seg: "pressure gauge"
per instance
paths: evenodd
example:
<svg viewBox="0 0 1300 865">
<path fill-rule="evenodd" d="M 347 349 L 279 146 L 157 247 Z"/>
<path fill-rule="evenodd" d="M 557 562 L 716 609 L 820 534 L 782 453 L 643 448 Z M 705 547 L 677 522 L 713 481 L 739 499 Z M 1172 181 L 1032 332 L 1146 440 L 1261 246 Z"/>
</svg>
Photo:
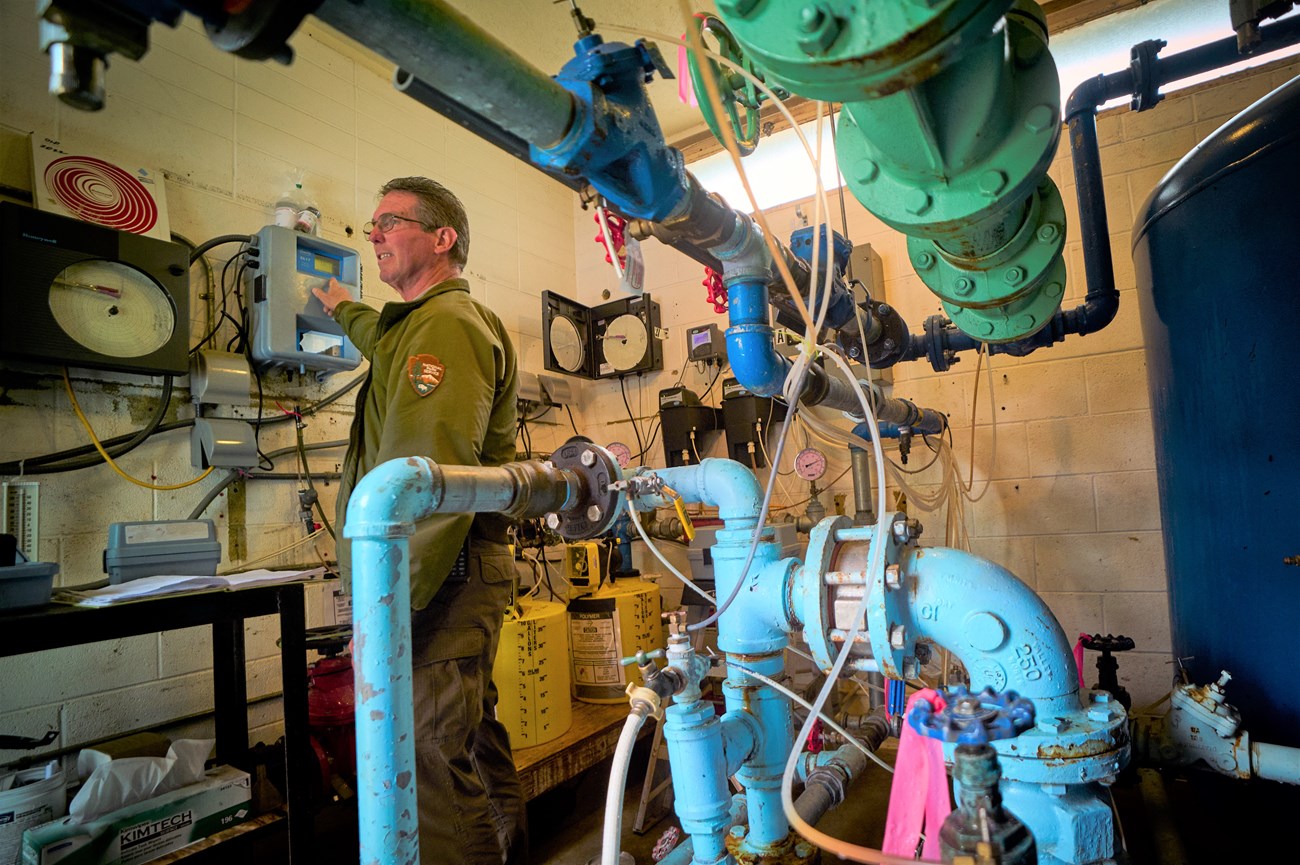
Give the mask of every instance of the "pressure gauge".
<svg viewBox="0 0 1300 865">
<path fill-rule="evenodd" d="M 625 468 L 630 464 L 632 457 L 630 449 L 627 445 L 621 442 L 612 442 L 605 447 L 615 459 L 621 468 Z"/>
<path fill-rule="evenodd" d="M 794 470 L 800 478 L 810 482 L 820 479 L 825 473 L 827 465 L 826 455 L 814 448 L 805 448 L 796 455 L 794 462 Z"/>
</svg>

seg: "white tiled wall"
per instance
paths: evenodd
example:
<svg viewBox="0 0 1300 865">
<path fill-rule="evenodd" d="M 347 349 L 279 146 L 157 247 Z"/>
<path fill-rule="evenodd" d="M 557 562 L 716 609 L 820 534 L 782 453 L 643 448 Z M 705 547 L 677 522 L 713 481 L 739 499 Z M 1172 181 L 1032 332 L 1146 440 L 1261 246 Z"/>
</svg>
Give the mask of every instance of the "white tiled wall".
<svg viewBox="0 0 1300 865">
<path fill-rule="evenodd" d="M 392 177 L 421 173 L 445 183 L 463 199 L 472 226 L 468 274 L 473 293 L 500 313 L 516 342 L 524 369 L 541 371 L 539 296 L 543 289 L 572 292 L 574 283 L 573 193 L 392 89 L 389 67 L 310 19 L 291 40 L 297 58 L 290 66 L 242 61 L 215 49 L 191 18 L 177 30 L 154 26 L 150 51 L 139 64 L 114 58 L 108 71 L 107 108 L 95 114 L 68 110 L 46 92 L 47 59 L 38 51 L 35 15 L 29 6 L 7 3 L 0 6 L 0 189 L 20 200 L 31 187 L 30 133 L 36 132 L 154 165 L 164 174 L 171 229 L 196 242 L 227 233 L 251 234 L 267 223 L 289 172 L 300 167 L 321 209 L 323 236 L 362 250 L 366 300 L 377 306 L 394 295 L 369 273 L 374 260 L 358 229 L 372 213 L 377 188 Z M 54 727 L 63 734 L 50 748 L 75 746 L 102 737 L 202 714 L 211 708 L 210 629 L 196 628 L 23 656 L 0 663 L 0 733 L 37 736 Z M 184 518 L 221 474 L 177 491 L 155 492 L 124 482 L 103 465 L 74 473 L 40 475 L 40 559 L 60 562 L 59 586 L 99 579 L 108 522 Z M 85 433 L 73 416 L 56 370 L 19 364 L 0 369 L 0 460 L 15 460 L 86 443 Z M 226 548 L 222 567 L 237 567 L 302 539 L 294 480 L 266 480 L 230 488 L 208 508 Z M 158 399 L 157 379 L 71 369 L 79 400 L 100 438 L 131 431 L 145 425 Z M 168 484 L 192 478 L 187 430 L 161 434 L 120 460 L 123 470 L 141 479 Z M 248 622 L 249 699 L 277 695 L 280 685 L 276 618 Z M 322 384 L 267 376 L 268 404 L 307 405 L 355 376 L 341 372 Z M 352 395 L 306 421 L 308 443 L 347 438 Z M 568 419 L 553 411 L 532 425 L 533 447 L 548 452 L 570 432 Z M 278 702 L 266 699 L 250 708 L 254 741 L 278 736 Z M 334 621 L 329 589 L 309 590 L 308 626 Z M 294 444 L 292 424 L 265 427 L 260 444 L 266 452 Z M 312 563 L 316 558 L 309 544 L 274 557 L 271 564 Z M 312 465 L 321 471 L 337 470 L 343 450 L 313 452 Z M 183 377 L 169 417 L 192 417 Z M 318 482 L 327 515 L 333 516 L 335 484 Z M 192 338 L 205 331 L 202 303 L 192 303 Z M 209 254 L 218 271 L 238 246 L 225 245 Z M 206 722 L 200 717 L 179 730 L 202 733 Z M 295 472 L 291 454 L 278 460 L 279 471 Z M 191 284 L 197 296 L 203 275 L 196 267 Z M 25 755 L 0 750 L 0 764 Z M 328 537 L 320 549 L 333 558 Z"/>
</svg>

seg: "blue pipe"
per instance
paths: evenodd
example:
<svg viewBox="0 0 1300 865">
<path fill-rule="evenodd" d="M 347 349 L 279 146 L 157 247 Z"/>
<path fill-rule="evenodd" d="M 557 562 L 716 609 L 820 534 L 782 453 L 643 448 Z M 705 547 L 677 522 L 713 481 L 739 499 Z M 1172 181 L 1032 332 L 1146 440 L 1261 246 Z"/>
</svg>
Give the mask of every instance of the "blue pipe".
<svg viewBox="0 0 1300 865">
<path fill-rule="evenodd" d="M 756 523 L 764 492 L 750 468 L 730 459 L 706 458 L 697 465 L 657 469 L 653 472 L 679 494 L 684 501 L 702 503 L 719 508 L 719 517 L 731 528 L 752 528 Z M 644 496 L 638 501 L 647 507 L 673 507 L 673 501 L 666 496 Z"/>
<path fill-rule="evenodd" d="M 719 758 L 702 770 L 708 778 L 700 779 L 692 767 L 682 807 L 678 812 L 685 830 L 689 820 L 704 831 L 703 837 L 693 837 L 695 862 L 713 862 L 723 840 L 726 778 L 734 774 L 746 788 L 750 825 L 740 844 L 744 852 L 758 856 L 769 853 L 790 834 L 781 803 L 780 786 L 784 762 L 791 746 L 792 714 L 788 700 L 772 688 L 734 667 L 723 685 L 728 711 L 713 734 L 710 718 L 690 707 L 672 706 L 666 714 L 665 733 L 674 767 L 674 788 L 677 792 L 677 754 L 672 743 L 676 740 L 687 766 L 696 767 L 706 747 L 700 740 L 710 736 L 708 748 Z M 758 543 L 750 568 L 752 592 L 741 591 L 718 622 L 718 647 L 744 666 L 770 677 L 781 676 L 790 621 L 786 610 L 786 592 L 796 560 L 780 560 L 780 546 L 766 538 Z M 707 459 L 697 465 L 655 470 L 657 475 L 687 501 L 716 506 L 725 524 L 712 548 L 715 581 L 719 594 L 729 596 L 739 580 L 752 541 L 762 497 L 758 480 L 745 466 L 731 460 Z M 642 502 L 662 506 L 668 500 L 652 496 Z M 731 761 L 743 751 L 745 757 L 738 769 Z M 723 729 L 736 731 L 725 746 Z"/>
<path fill-rule="evenodd" d="M 730 824 L 729 813 L 730 798 L 727 781 L 723 728 L 710 701 L 696 700 L 687 704 L 672 704 L 665 709 L 664 739 L 668 746 L 675 800 L 674 807 L 684 831 L 691 835 L 694 848 L 694 862 L 713 863 L 726 856 L 725 835 Z"/>
<path fill-rule="evenodd" d="M 999 691 L 1012 690 L 1033 701 L 1039 718 L 1080 713 L 1078 674 L 1069 640 L 1044 600 L 1007 569 L 972 554 L 946 548 L 908 548 L 901 563 L 910 596 L 904 607 L 908 632 L 931 639 L 953 652 L 969 670 L 973 692 L 987 686 Z"/>
<path fill-rule="evenodd" d="M 353 654 L 360 862 L 419 863 L 419 845 L 416 795 L 411 646 L 409 544 L 415 521 L 430 514 L 434 477 L 429 460 L 412 458 L 385 462 L 361 478 L 350 497 L 344 534 L 352 541 Z"/>
<path fill-rule="evenodd" d="M 749 810 L 749 831 L 744 842 L 744 849 L 759 854 L 782 842 L 789 833 L 789 825 L 782 806 L 780 793 L 783 769 L 791 746 L 792 713 L 788 699 L 769 686 L 739 670 L 732 670 L 723 685 L 728 715 L 739 714 L 753 719 L 761 733 L 757 738 L 755 750 L 740 768 L 733 772 L 746 790 Z M 770 678 L 779 678 L 784 673 L 784 654 L 779 650 L 761 656 L 747 655 L 745 666 Z M 718 564 L 715 558 L 715 575 Z"/>
</svg>

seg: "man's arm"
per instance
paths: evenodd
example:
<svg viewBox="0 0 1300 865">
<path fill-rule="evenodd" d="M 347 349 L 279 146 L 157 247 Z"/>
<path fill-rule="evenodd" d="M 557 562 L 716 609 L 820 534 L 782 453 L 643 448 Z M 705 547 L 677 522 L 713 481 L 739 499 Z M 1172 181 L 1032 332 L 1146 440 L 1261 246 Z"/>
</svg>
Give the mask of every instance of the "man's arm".
<svg viewBox="0 0 1300 865">
<path fill-rule="evenodd" d="M 377 337 L 378 312 L 365 304 L 354 301 L 350 292 L 335 279 L 330 277 L 324 288 L 313 287 L 311 291 L 321 301 L 326 313 L 336 320 L 356 347 L 364 357 L 371 360 Z"/>
</svg>

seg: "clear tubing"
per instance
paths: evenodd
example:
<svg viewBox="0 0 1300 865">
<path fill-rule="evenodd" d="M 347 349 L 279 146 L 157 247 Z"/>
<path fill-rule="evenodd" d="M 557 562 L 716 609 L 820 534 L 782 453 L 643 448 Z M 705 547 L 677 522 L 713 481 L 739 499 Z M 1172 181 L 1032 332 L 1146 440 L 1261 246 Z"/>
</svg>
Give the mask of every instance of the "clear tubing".
<svg viewBox="0 0 1300 865">
<path fill-rule="evenodd" d="M 889 855 L 879 850 L 845 842 L 819 831 L 801 818 L 794 806 L 793 783 L 804 742 L 843 670 L 861 628 L 854 624 L 802 728 L 796 736 L 782 779 L 781 794 L 783 809 L 791 827 L 805 839 L 842 858 L 864 863 L 881 863 L 885 865 L 909 865 L 916 860 Z M 858 393 L 872 437 L 872 451 L 875 457 L 879 474 L 883 477 L 885 462 L 877 424 L 869 401 L 859 386 Z M 879 515 L 867 573 L 874 573 L 882 568 L 886 535 L 885 520 Z M 837 354 L 827 351 L 825 355 L 832 359 L 850 381 L 855 381 L 847 365 Z M 855 622 L 862 620 L 871 595 L 865 592 L 853 616 Z M 882 516 L 885 508 L 884 484 L 877 484 L 877 510 Z"/>
<path fill-rule="evenodd" d="M 711 604 L 716 604 L 716 599 L 698 586 L 674 567 L 662 554 L 645 531 L 640 521 L 631 497 L 629 495 L 626 506 L 629 512 L 631 521 L 644 542 L 650 550 L 669 571 L 678 579 L 706 600 Z"/>
</svg>

